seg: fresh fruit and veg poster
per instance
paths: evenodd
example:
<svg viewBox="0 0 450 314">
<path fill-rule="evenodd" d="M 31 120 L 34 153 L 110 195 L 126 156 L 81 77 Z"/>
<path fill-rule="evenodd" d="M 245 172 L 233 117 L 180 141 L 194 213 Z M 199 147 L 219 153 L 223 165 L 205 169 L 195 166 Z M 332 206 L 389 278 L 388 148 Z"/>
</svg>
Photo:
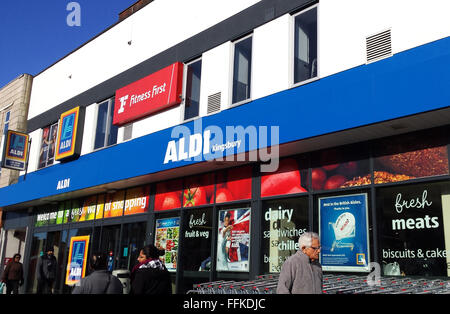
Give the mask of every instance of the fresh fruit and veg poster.
<svg viewBox="0 0 450 314">
<path fill-rule="evenodd" d="M 165 255 L 161 259 L 169 271 L 176 271 L 177 265 L 178 244 L 179 239 L 180 217 L 174 217 L 172 218 L 168 218 L 160 219 L 156 220 L 156 232 L 155 245 L 157 248 L 165 250 Z"/>
</svg>

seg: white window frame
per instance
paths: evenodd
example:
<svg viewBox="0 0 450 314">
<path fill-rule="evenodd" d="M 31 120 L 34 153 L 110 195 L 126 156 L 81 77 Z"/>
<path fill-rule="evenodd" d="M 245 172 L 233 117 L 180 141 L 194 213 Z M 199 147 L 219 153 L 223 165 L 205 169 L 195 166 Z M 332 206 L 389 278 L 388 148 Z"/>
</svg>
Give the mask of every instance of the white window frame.
<svg viewBox="0 0 450 314">
<path fill-rule="evenodd" d="M 290 38 L 289 43 L 290 41 L 289 54 L 289 84 L 290 88 L 296 87 L 310 83 L 320 79 L 320 29 L 319 24 L 320 26 L 319 20 L 320 16 L 319 5 L 318 3 L 296 13 L 291 15 L 290 22 L 290 28 L 289 26 L 290 34 Z M 295 62 L 294 64 L 295 44 L 295 21 L 296 17 L 309 11 L 315 8 L 317 9 L 317 17 L 316 21 L 317 25 L 316 24 L 317 30 L 317 75 L 314 77 L 300 82 L 294 83 L 294 70 Z"/>
<path fill-rule="evenodd" d="M 199 108 L 199 112 L 197 116 L 188 119 L 184 119 L 185 115 L 186 95 L 187 78 L 188 70 L 189 65 L 190 65 L 199 61 L 202 61 L 202 73 L 203 71 L 203 63 L 202 56 L 199 57 L 194 59 L 185 63 L 184 62 L 183 73 L 183 78 L 182 99 L 182 103 L 180 113 L 180 119 L 181 123 L 189 122 L 198 118 L 201 116 L 200 105 L 201 96 L 201 92 L 202 78 L 200 80 L 200 87 Z"/>
<path fill-rule="evenodd" d="M 114 96 L 97 103 L 96 102 L 95 117 L 93 131 L 93 136 L 92 147 L 91 151 L 96 151 L 109 147 L 113 146 L 118 144 L 119 139 L 117 138 L 116 142 L 115 144 L 107 145 L 108 138 L 110 133 L 112 122 L 111 120 L 110 122 L 110 116 L 111 110 L 114 110 L 114 105 L 113 107 L 112 102 L 115 97 L 116 96 Z M 107 120 L 106 123 L 107 128 L 105 131 L 105 137 L 104 142 L 102 147 L 95 148 L 95 146 L 96 138 L 97 134 L 98 114 L 100 105 L 105 104 L 103 103 L 108 102 Z M 119 134 L 116 136 L 118 137 Z"/>
<path fill-rule="evenodd" d="M 254 51 L 253 46 L 254 36 L 253 32 L 237 40 L 231 42 L 230 49 L 230 56 L 229 79 L 229 84 L 228 97 L 229 101 L 228 108 L 231 108 L 245 104 L 252 101 L 254 77 L 253 76 L 254 71 L 253 70 Z M 235 46 L 236 44 L 244 40 L 250 38 L 248 37 L 252 37 L 252 50 L 251 54 L 250 77 L 250 94 L 248 98 L 235 103 L 233 103 L 233 84 L 234 68 Z"/>
</svg>

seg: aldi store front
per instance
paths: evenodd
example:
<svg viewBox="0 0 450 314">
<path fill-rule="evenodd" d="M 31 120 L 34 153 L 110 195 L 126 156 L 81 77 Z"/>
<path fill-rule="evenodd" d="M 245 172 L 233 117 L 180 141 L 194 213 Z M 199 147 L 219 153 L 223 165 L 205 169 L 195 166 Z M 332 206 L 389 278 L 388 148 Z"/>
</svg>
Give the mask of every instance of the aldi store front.
<svg viewBox="0 0 450 314">
<path fill-rule="evenodd" d="M 19 220 L 27 230 L 24 264 L 26 268 L 26 293 L 36 292 L 35 270 L 37 259 L 43 252 L 47 244 L 53 245 L 59 265 L 55 293 L 70 293 L 71 287 L 67 286 L 71 238 L 88 235 L 88 251 L 106 251 L 110 257 L 108 266 L 111 271 L 121 269 L 132 270 L 141 246 L 151 242 L 166 250 L 162 259 L 172 275 L 174 293 L 186 293 L 196 283 L 218 280 L 249 280 L 258 275 L 279 272 L 284 261 L 298 249 L 297 238 L 308 229 L 320 233 L 322 248 L 320 257 L 324 271 L 366 273 L 371 272 L 370 262 L 378 262 L 382 275 L 446 277 L 450 275 L 449 245 L 450 235 L 450 188 L 448 158 L 448 126 L 437 128 L 371 141 L 283 157 L 276 172 L 261 172 L 261 163 L 211 162 L 201 163 L 206 167 L 219 169 L 126 188 L 109 187 L 103 192 L 81 197 L 70 197 L 71 193 L 58 195 L 47 204 L 34 207 L 29 214 L 21 210 L 7 211 L 5 229 L 19 228 Z M 22 218 L 9 221 L 9 217 L 19 217 L 22 212 Z M 223 169 L 228 163 L 236 166 Z"/>
<path fill-rule="evenodd" d="M 74 263 L 73 247 L 81 247 L 85 253 L 100 250 L 110 254 L 109 270 L 131 270 L 142 245 L 153 243 L 165 249 L 163 261 L 172 274 L 173 292 L 186 293 L 196 283 L 218 280 L 250 280 L 261 274 L 279 272 L 285 259 L 296 252 L 298 237 L 307 230 L 319 232 L 322 246 L 320 258 L 324 271 L 369 274 L 374 262 L 378 263 L 381 275 L 449 277 L 450 273 L 450 181 L 448 156 L 450 127 L 449 90 L 443 87 L 450 79 L 449 74 L 439 70 L 449 65 L 449 58 L 429 57 L 436 50 L 449 52 L 450 40 L 444 39 L 375 63 L 355 68 L 169 128 L 85 154 L 76 159 L 41 169 L 20 177 L 17 184 L 0 189 L 0 206 L 4 212 L 5 239 L 2 252 L 11 252 L 9 246 L 19 242 L 18 250 L 22 250 L 26 276 L 25 289 L 28 293 L 36 292 L 35 263 L 47 244 L 54 246 L 59 264 L 55 293 L 70 293 L 70 283 L 82 274 L 86 264 L 83 258 Z M 2 268 L 6 259 L 13 256 L 2 256 Z"/>
</svg>

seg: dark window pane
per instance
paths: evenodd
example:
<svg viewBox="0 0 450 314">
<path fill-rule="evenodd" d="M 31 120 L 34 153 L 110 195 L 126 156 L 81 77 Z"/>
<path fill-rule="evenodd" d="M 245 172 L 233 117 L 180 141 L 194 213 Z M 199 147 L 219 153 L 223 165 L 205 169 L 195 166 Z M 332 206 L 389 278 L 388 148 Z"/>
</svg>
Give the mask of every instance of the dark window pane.
<svg viewBox="0 0 450 314">
<path fill-rule="evenodd" d="M 112 124 L 113 120 L 114 106 L 114 99 L 113 99 L 110 104 L 109 117 L 108 124 L 109 130 L 107 146 L 109 146 L 117 143 L 117 138 L 118 128 L 117 126 Z"/>
<path fill-rule="evenodd" d="M 201 64 L 202 66 L 201 60 L 188 65 L 187 71 L 186 88 L 185 110 L 184 119 L 189 119 L 195 117 L 199 115 L 199 104 L 200 94 L 201 72 Z"/>
<path fill-rule="evenodd" d="M 317 76 L 317 9 L 315 8 L 299 15 L 295 19 L 295 40 L 294 63 L 294 84 Z"/>
<path fill-rule="evenodd" d="M 233 79 L 233 97 L 232 101 L 235 103 L 250 98 L 251 69 L 252 42 L 252 36 L 235 44 L 234 62 Z"/>
<path fill-rule="evenodd" d="M 94 146 L 94 149 L 100 148 L 104 146 L 105 145 L 105 141 L 108 113 L 108 102 L 103 102 L 105 103 L 100 104 L 98 110 L 97 125 L 96 130 L 96 134 Z"/>
</svg>

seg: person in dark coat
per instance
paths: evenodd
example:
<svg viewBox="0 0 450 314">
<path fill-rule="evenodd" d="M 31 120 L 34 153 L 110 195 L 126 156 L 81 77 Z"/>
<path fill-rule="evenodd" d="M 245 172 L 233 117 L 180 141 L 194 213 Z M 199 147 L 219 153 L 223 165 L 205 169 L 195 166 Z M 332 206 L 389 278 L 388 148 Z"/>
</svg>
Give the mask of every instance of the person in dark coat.
<svg viewBox="0 0 450 314">
<path fill-rule="evenodd" d="M 19 294 L 19 287 L 23 285 L 24 280 L 23 275 L 23 266 L 20 262 L 21 256 L 20 254 L 15 254 L 12 259 L 7 265 L 3 273 L 2 280 L 6 285 L 7 291 L 6 289 L 6 294 Z"/>
<path fill-rule="evenodd" d="M 122 284 L 118 278 L 110 274 L 107 269 L 107 253 L 95 253 L 91 255 L 90 260 L 89 266 L 92 271 L 89 275 L 81 279 L 72 292 L 72 294 L 123 294 L 123 288 Z"/>
<path fill-rule="evenodd" d="M 58 264 L 55 256 L 54 255 L 54 249 L 52 245 L 48 245 L 45 252 L 38 260 L 36 273 L 38 282 L 37 289 L 37 294 L 52 294 L 53 285 L 56 278 Z"/>
<path fill-rule="evenodd" d="M 158 257 L 163 255 L 165 251 L 157 249 L 154 245 L 147 245 L 140 250 L 140 254 L 138 258 L 138 264 L 133 269 L 131 275 L 131 287 L 130 294 L 140 294 L 163 295 L 168 295 L 172 294 L 172 284 L 170 274 Z"/>
</svg>

